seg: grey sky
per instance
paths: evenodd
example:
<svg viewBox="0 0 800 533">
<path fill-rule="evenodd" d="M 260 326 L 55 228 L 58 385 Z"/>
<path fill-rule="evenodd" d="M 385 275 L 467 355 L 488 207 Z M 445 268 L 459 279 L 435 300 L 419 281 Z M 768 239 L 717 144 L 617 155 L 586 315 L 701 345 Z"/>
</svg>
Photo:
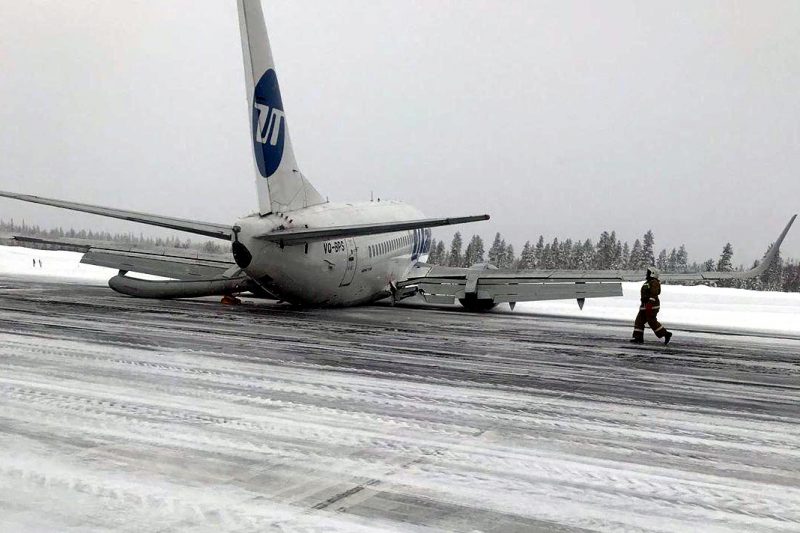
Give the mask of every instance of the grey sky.
<svg viewBox="0 0 800 533">
<path fill-rule="evenodd" d="M 412 202 L 430 216 L 489 212 L 491 222 L 461 227 L 463 233 L 479 232 L 489 239 L 498 230 L 518 247 L 539 235 L 596 239 L 602 229 L 613 229 L 630 242 L 652 227 L 658 248 L 686 243 L 692 260 L 718 255 L 725 240 L 734 243 L 737 264 L 759 258 L 791 214 L 800 210 L 800 2 L 574 2 L 554 1 L 364 2 L 282 0 L 263 2 L 293 142 L 301 169 L 330 200 L 367 200 L 370 194 Z M 235 1 L 32 1 L 0 0 L 0 189 L 227 223 L 256 208 Z M 51 224 L 99 225 L 110 230 L 152 231 L 143 227 L 1 199 L 0 216 Z M 800 226 L 786 239 L 784 256 L 800 257 Z M 434 235 L 448 239 L 452 233 L 439 230 Z"/>
</svg>

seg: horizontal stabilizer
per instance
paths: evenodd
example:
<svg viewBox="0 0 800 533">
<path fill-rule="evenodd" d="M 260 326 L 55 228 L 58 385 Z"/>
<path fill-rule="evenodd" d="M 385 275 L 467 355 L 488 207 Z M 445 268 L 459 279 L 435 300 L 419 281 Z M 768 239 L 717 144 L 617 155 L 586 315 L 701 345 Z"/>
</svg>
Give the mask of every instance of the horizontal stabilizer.
<svg viewBox="0 0 800 533">
<path fill-rule="evenodd" d="M 339 238 L 388 233 L 443 226 L 488 220 L 490 215 L 470 216 L 446 218 L 435 218 L 406 221 L 329 227 L 323 228 L 303 228 L 280 230 L 256 236 L 261 239 L 286 244 L 301 242 L 325 240 Z"/>
<path fill-rule="evenodd" d="M 212 223 L 155 215 L 132 211 L 104 207 L 86 204 L 22 194 L 0 191 L 0 196 L 29 202 L 120 219 L 192 233 L 225 240 L 231 240 L 232 232 L 230 226 Z"/>
</svg>

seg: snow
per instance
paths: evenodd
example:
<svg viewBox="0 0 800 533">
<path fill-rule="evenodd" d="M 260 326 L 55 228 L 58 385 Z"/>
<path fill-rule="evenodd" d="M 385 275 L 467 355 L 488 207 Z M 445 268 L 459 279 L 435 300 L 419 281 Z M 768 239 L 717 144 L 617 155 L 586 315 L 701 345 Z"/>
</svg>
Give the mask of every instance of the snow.
<svg viewBox="0 0 800 533">
<path fill-rule="evenodd" d="M 667 327 L 728 329 L 751 333 L 800 335 L 800 293 L 765 292 L 703 286 L 687 286 L 663 285 L 661 298 L 662 308 L 657 318 Z M 82 253 L 59 251 L 36 250 L 19 247 L 0 246 L 0 275 L 30 276 L 43 279 L 104 285 L 115 274 L 116 270 L 79 263 Z M 514 312 L 569 317 L 628 321 L 632 323 L 639 306 L 639 283 L 623 283 L 623 297 L 588 299 L 582 311 L 573 300 L 561 300 L 518 303 Z M 32 259 L 42 259 L 42 267 L 32 267 Z M 136 275 L 148 279 L 158 278 Z"/>
<path fill-rule="evenodd" d="M 77 282 L 103 285 L 112 277 L 117 274 L 117 270 L 90 265 L 81 264 L 80 260 L 83 254 L 78 252 L 32 249 L 14 246 L 0 246 L 0 275 L 9 275 L 30 277 L 70 282 Z M 37 261 L 34 267 L 32 260 Z M 38 264 L 41 259 L 41 268 Z"/>
<path fill-rule="evenodd" d="M 544 313 L 628 320 L 636 310 L 638 284 L 625 284 L 626 297 L 590 300 L 581 314 L 574 301 L 521 304 L 518 308 L 540 316 L 456 313 L 405 306 L 303 311 L 126 298 L 104 290 L 91 290 L 92 298 L 75 298 L 87 290 L 74 286 L 40 292 L 2 283 L 0 296 L 0 531 L 497 531 L 501 530 L 688 531 L 799 531 L 800 489 L 795 472 L 800 456 L 798 357 L 800 341 L 698 332 L 682 334 L 676 348 L 630 346 L 623 339 L 629 331 L 617 324 L 549 320 Z M 665 287 L 664 308 L 697 320 L 728 312 L 749 328 L 783 308 L 797 317 L 798 296 L 698 287 Z M 115 271 L 77 264 L 81 254 L 0 247 L 0 275 L 102 284 Z M 42 269 L 32 267 L 31 258 L 42 258 Z"/>
<path fill-rule="evenodd" d="M 0 308 L 0 402 L 3 406 L 0 434 L 0 530 L 148 531 L 473 531 L 582 529 L 597 531 L 796 531 L 800 521 L 800 488 L 793 474 L 800 454 L 800 430 L 790 404 L 797 401 L 796 387 L 785 387 L 797 375 L 786 363 L 798 341 L 783 339 L 784 347 L 755 358 L 748 350 L 750 338 L 697 333 L 689 354 L 662 352 L 656 364 L 602 339 L 620 328 L 608 325 L 589 352 L 583 348 L 583 325 L 514 320 L 505 315 L 472 315 L 387 307 L 254 315 L 239 308 L 223 314 L 211 307 L 186 315 L 178 302 L 164 302 L 160 313 L 142 312 L 142 300 L 108 297 L 120 308 L 59 306 L 49 328 L 41 329 L 43 318 Z M 412 321 L 401 344 L 393 331 L 375 327 L 399 316 L 403 324 L 422 313 L 435 327 L 436 335 Z M 336 332 L 335 367 L 321 349 L 330 332 Z M 757 339 L 757 353 L 764 354 L 765 339 Z M 459 358 L 444 350 L 459 345 Z M 709 348 L 712 354 L 714 369 L 706 367 Z M 408 346 L 428 346 L 430 350 L 409 351 Z M 30 330 L 43 332 L 31 343 Z"/>
<path fill-rule="evenodd" d="M 800 334 L 800 293 L 787 293 L 701 286 L 662 285 L 661 306 L 658 318 L 666 327 L 705 328 L 739 330 L 744 332 L 793 335 Z M 514 311 L 535 314 L 545 314 L 558 316 L 621 320 L 633 322 L 639 308 L 639 297 L 640 283 L 623 283 L 623 297 L 588 299 L 582 312 L 575 301 L 563 300 L 519 303 Z"/>
</svg>

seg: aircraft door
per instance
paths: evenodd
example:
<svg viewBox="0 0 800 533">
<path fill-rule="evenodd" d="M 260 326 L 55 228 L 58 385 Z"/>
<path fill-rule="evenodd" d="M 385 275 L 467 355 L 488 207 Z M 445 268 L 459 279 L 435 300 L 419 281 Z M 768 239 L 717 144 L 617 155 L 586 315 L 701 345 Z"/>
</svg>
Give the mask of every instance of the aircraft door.
<svg viewBox="0 0 800 533">
<path fill-rule="evenodd" d="M 357 266 L 357 247 L 353 238 L 347 238 L 345 241 L 346 247 L 345 270 L 344 276 L 340 284 L 341 287 L 350 285 L 354 278 Z"/>
</svg>

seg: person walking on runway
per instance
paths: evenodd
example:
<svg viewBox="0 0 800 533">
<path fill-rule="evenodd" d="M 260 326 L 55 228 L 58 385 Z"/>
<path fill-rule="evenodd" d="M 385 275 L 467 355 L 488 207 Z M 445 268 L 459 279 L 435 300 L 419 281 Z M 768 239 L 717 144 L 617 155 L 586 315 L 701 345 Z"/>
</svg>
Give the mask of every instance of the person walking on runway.
<svg viewBox="0 0 800 533">
<path fill-rule="evenodd" d="M 665 345 L 669 344 L 672 334 L 663 325 L 659 323 L 656 317 L 660 309 L 660 302 L 659 298 L 660 292 L 659 270 L 654 267 L 649 267 L 646 276 L 646 280 L 641 289 L 640 296 L 641 304 L 640 309 L 636 317 L 631 342 L 637 344 L 642 344 L 644 341 L 644 328 L 646 323 L 652 329 L 658 338 L 663 338 Z"/>
</svg>

